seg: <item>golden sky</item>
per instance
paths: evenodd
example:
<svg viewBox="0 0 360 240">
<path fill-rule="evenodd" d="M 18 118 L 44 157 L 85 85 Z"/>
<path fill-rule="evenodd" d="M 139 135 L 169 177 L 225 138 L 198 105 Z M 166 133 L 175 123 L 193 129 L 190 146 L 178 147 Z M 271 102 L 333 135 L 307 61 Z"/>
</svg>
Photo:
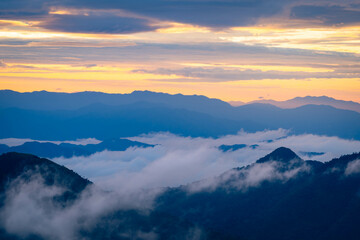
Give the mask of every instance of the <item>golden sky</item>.
<svg viewBox="0 0 360 240">
<path fill-rule="evenodd" d="M 278 100 L 284 100 L 300 96 L 320 96 L 325 95 L 340 99 L 360 102 L 360 16 L 359 5 L 355 5 L 351 0 L 331 5 L 318 1 L 313 7 L 311 0 L 304 5 L 299 1 L 288 1 L 292 3 L 287 5 L 283 1 L 276 1 L 275 5 L 270 7 L 262 0 L 256 1 L 258 6 L 243 5 L 245 1 L 233 1 L 235 5 L 228 9 L 220 2 L 214 9 L 211 4 L 201 1 L 190 10 L 181 5 L 172 6 L 162 0 L 153 1 L 157 11 L 128 4 L 119 5 L 115 3 L 104 6 L 94 5 L 77 0 L 77 4 L 70 5 L 39 1 L 39 8 L 25 7 L 21 9 L 14 3 L 20 1 L 14 1 L 7 5 L 0 3 L 0 76 L 0 89 L 9 89 L 22 92 L 42 90 L 61 92 L 98 91 L 113 93 L 127 93 L 137 90 L 146 90 L 171 93 L 197 94 L 229 101 L 250 101 L 262 98 Z M 239 19 L 236 14 L 240 11 L 250 12 Z M 217 14 L 215 9 L 221 9 L 221 13 Z"/>
</svg>

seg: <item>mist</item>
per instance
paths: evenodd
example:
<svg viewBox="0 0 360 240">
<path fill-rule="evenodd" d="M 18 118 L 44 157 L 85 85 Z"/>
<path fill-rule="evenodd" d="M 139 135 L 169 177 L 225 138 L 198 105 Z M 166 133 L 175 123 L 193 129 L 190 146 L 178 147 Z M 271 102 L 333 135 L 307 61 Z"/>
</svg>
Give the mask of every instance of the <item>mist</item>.
<svg viewBox="0 0 360 240">
<path fill-rule="evenodd" d="M 305 160 L 316 160 L 324 162 L 343 155 L 359 151 L 360 147 L 360 141 L 347 140 L 334 137 L 321 136 L 309 134 L 301 135 L 293 135 L 287 130 L 280 129 L 275 131 L 265 131 L 253 133 L 240 132 L 236 135 L 229 135 L 219 138 L 199 138 L 183 137 L 168 133 L 156 133 L 134 137 L 128 139 L 156 145 L 152 148 L 130 148 L 122 152 L 106 151 L 96 153 L 88 157 L 58 158 L 52 160 L 77 172 L 84 177 L 88 178 L 105 189 L 126 192 L 136 191 L 140 189 L 166 187 L 175 187 L 219 175 L 233 168 L 249 165 L 277 148 L 283 146 L 291 149 Z M 246 144 L 246 147 L 233 151 L 222 152 L 218 147 L 222 145 L 232 145 L 234 144 Z M 315 152 L 317 155 L 306 154 Z"/>
<path fill-rule="evenodd" d="M 0 210 L 0 224 L 8 233 L 13 234 L 21 238 L 25 238 L 31 236 L 40 236 L 45 239 L 50 239 L 69 240 L 82 238 L 87 239 L 81 235 L 85 232 L 91 232 L 102 219 L 108 215 L 118 211 L 135 210 L 139 213 L 146 216 L 152 207 L 153 200 L 160 192 L 160 190 L 139 191 L 135 193 L 128 194 L 115 192 L 106 192 L 94 185 L 90 185 L 72 202 L 63 203 L 56 200 L 59 197 L 67 190 L 62 187 L 57 185 L 50 186 L 45 184 L 43 177 L 38 173 L 32 171 L 30 179 L 25 181 L 23 178 L 19 177 L 10 183 L 6 191 L 4 205 Z M 151 232 L 143 233 L 139 230 L 137 233 L 141 239 L 151 239 L 156 237 L 156 234 Z M 109 222 L 107 227 L 117 227 L 116 223 Z M 134 235 L 134 233 L 127 232 L 123 232 L 124 237 L 128 234 Z"/>
<path fill-rule="evenodd" d="M 134 137 L 129 139 L 155 145 L 154 147 L 143 148 L 131 147 L 124 151 L 104 151 L 96 153 L 88 157 L 56 158 L 52 160 L 71 169 L 95 183 L 89 186 L 72 202 L 64 205 L 57 202 L 56 198 L 64 193 L 65 189 L 56 185 L 50 186 L 46 185 L 41 175 L 35 172 L 29 180 L 25 181 L 19 177 L 9 184 L 5 193 L 4 204 L 0 211 L 0 224 L 8 233 L 24 238 L 35 235 L 48 239 L 54 239 L 59 240 L 84 238 L 82 234 L 93 231 L 105 217 L 120 211 L 134 210 L 142 216 L 148 216 L 154 208 L 156 198 L 170 187 L 182 186 L 190 194 L 196 193 L 200 191 L 213 191 L 220 186 L 225 186 L 243 192 L 247 191 L 251 188 L 256 188 L 266 181 L 270 182 L 275 181 L 284 183 L 301 173 L 311 170 L 303 164 L 283 171 L 281 163 L 269 162 L 254 165 L 239 172 L 233 168 L 247 166 L 279 147 L 284 146 L 291 149 L 305 160 L 314 159 L 324 162 L 348 153 L 357 152 L 360 148 L 360 142 L 331 137 L 313 135 L 309 134 L 301 135 L 293 135 L 287 130 L 280 129 L 275 131 L 267 131 L 252 133 L 240 132 L 235 135 L 229 135 L 219 138 L 199 138 L 183 137 L 168 133 L 156 133 Z M 145 232 L 140 229 L 134 229 L 123 231 L 119 229 L 122 236 L 140 239 L 158 239 L 156 231 L 151 229 Z M 360 162 L 357 160 L 349 163 L 344 173 L 346 177 L 360 172 Z M 187 232 L 188 239 L 201 239 L 203 229 L 195 227 Z M 246 147 L 233 151 L 221 151 L 219 145 L 246 144 Z M 106 226 L 111 228 L 113 223 L 115 228 L 119 226 L 119 221 L 126 225 L 126 218 L 115 221 L 106 219 Z M 318 155 L 306 155 L 317 151 Z"/>
</svg>

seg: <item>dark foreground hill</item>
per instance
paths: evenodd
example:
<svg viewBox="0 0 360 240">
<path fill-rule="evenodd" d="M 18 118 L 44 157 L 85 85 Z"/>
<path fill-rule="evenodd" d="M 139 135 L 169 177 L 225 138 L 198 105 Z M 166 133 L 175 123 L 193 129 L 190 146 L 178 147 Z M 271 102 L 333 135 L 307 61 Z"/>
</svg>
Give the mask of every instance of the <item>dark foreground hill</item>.
<svg viewBox="0 0 360 240">
<path fill-rule="evenodd" d="M 248 166 L 230 170 L 217 177 L 200 181 L 176 188 L 168 188 L 156 198 L 153 208 L 144 213 L 138 209 L 118 209 L 105 213 L 99 217 L 91 228 L 77 230 L 77 237 L 83 239 L 264 239 L 275 240 L 288 239 L 313 239 L 317 240 L 340 239 L 358 240 L 360 235 L 360 193 L 360 153 L 343 156 L 325 163 L 314 161 L 304 161 L 288 148 L 280 148 Z M 1 176 L 14 176 L 24 168 L 19 166 L 37 164 L 41 162 L 52 165 L 50 161 L 42 159 L 29 155 L 11 153 L 0 156 L 1 163 L 11 166 L 1 170 Z M 1 236 L 5 239 L 17 239 L 15 235 L 8 235 L 4 229 Z M 62 170 L 65 176 L 69 172 L 68 178 L 78 179 L 70 170 Z M 39 235 L 33 234 L 31 239 L 41 239 Z M 84 187 L 89 183 L 85 180 L 80 180 Z M 16 167 L 12 167 L 13 159 L 16 159 Z M 29 164 L 24 160 L 29 159 Z"/>
<path fill-rule="evenodd" d="M 184 239 L 187 235 L 191 236 L 194 225 L 165 213 L 140 209 L 135 209 L 127 207 L 112 207 L 113 211 L 101 210 L 95 219 L 91 212 L 97 209 L 106 209 L 112 200 L 102 196 L 111 194 L 110 192 L 99 190 L 89 181 L 83 178 L 74 172 L 49 160 L 28 154 L 11 152 L 0 155 L 0 240 L 24 240 L 67 239 L 71 240 L 80 239 L 124 239 L 128 240 L 135 239 Z M 20 217 L 13 214 L 21 215 L 26 219 L 34 219 L 26 223 L 26 227 L 9 226 L 6 217 Z M 44 185 L 37 191 L 23 192 L 22 185 L 38 183 L 43 181 Z M 23 212 L 16 211 L 12 207 L 20 202 L 20 205 L 25 205 L 25 209 L 31 209 L 31 211 Z M 72 222 L 76 225 L 74 234 L 66 233 L 69 227 L 67 222 Z M 59 193 L 55 192 L 51 195 L 46 195 L 52 192 L 54 187 L 60 187 L 63 191 Z M 24 221 L 10 223 L 13 225 L 24 224 Z M 49 227 L 58 230 L 52 232 L 45 229 Z M 110 202 L 101 202 L 101 199 L 108 199 Z M 38 217 L 49 217 L 49 219 L 38 219 Z M 91 198 L 91 201 L 84 201 L 84 198 Z M 76 204 L 78 200 L 84 202 L 81 204 Z M 29 217 L 28 214 L 32 214 L 37 217 Z M 61 225 L 68 226 L 61 229 Z M 122 198 L 115 200 L 121 202 Z M 63 212 L 68 213 L 60 216 Z M 56 226 L 50 225 L 55 222 Z M 42 191 L 48 193 L 43 195 Z M 17 196 L 14 200 L 13 195 Z M 89 213 L 82 211 L 91 211 Z M 33 197 L 37 195 L 41 197 Z M 7 231 L 8 227 L 11 231 Z"/>
<path fill-rule="evenodd" d="M 0 144 L 0 154 L 8 152 L 15 152 L 32 154 L 40 157 L 51 158 L 62 157 L 66 158 L 70 158 L 76 156 L 89 156 L 95 153 L 100 152 L 105 150 L 112 151 L 124 151 L 131 147 L 138 147 L 142 148 L 151 147 L 155 146 L 135 141 L 131 141 L 127 139 L 110 139 L 97 144 L 78 145 L 66 143 L 56 144 L 48 142 L 39 142 L 35 141 L 27 142 L 21 145 L 17 146 L 10 147 L 4 144 Z"/>
<path fill-rule="evenodd" d="M 76 173 L 47 159 L 34 156 L 34 155 L 10 152 L 0 155 L 0 192 L 3 192 L 11 181 L 15 179 L 20 177 L 26 181 L 30 179 L 34 174 L 39 174 L 45 181 L 45 185 L 59 185 L 64 187 L 70 191 L 71 193 L 76 195 L 86 188 L 87 185 L 91 184 L 91 182 L 83 178 Z"/>
<path fill-rule="evenodd" d="M 214 179 L 209 179 L 178 188 L 171 189 L 158 198 L 157 210 L 191 222 L 211 231 L 225 234 L 234 239 L 265 239 L 269 240 L 302 239 L 354 239 L 359 239 L 360 233 L 359 225 L 360 221 L 360 153 L 349 155 L 324 163 L 313 161 L 304 161 L 289 149 L 285 148 L 280 148 L 249 166 L 232 170 Z"/>
</svg>

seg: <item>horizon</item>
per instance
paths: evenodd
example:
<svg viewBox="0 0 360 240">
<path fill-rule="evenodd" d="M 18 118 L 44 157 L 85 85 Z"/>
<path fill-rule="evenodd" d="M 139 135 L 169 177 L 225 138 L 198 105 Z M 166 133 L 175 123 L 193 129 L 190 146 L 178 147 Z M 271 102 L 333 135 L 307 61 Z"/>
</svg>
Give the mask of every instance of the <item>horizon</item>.
<svg viewBox="0 0 360 240">
<path fill-rule="evenodd" d="M 239 106 L 238 103 L 249 104 L 256 102 L 267 101 L 284 102 L 292 100 L 299 98 L 303 99 L 308 98 L 327 98 L 339 101 L 351 102 L 360 104 L 360 100 L 359 102 L 351 100 L 336 99 L 336 98 L 329 96 L 324 95 L 314 96 L 309 95 L 301 96 L 297 96 L 292 98 L 281 100 L 279 100 L 263 98 L 254 99 L 247 102 L 239 100 L 229 100 L 227 101 L 219 98 L 211 97 L 205 95 L 199 94 L 184 94 L 180 92 L 171 93 L 167 92 L 163 92 L 146 90 L 134 90 L 130 92 L 123 92 L 125 93 L 117 92 L 113 92 L 91 91 L 77 91 L 73 92 L 53 91 L 44 90 L 24 91 L 18 91 L 10 89 L 0 89 L 0 91 L 11 91 L 19 93 L 34 93 L 38 92 L 57 93 L 68 93 L 66 94 L 83 93 L 87 92 L 90 93 L 99 93 L 110 94 L 117 95 L 115 94 L 125 95 L 129 95 L 134 93 L 135 92 L 147 92 L 163 94 L 171 95 L 196 96 L 205 97 L 209 99 L 214 99 L 229 103 L 232 106 Z"/>
<path fill-rule="evenodd" d="M 146 90 L 173 94 L 200 95 L 223 100 L 248 102 L 260 99 L 282 101 L 300 96 L 328 96 L 340 100 L 360 102 L 360 50 L 359 46 L 360 36 L 359 4 L 353 1 L 320 1 L 309 0 L 305 2 L 297 0 L 268 2 L 263 0 L 250 2 L 242 0 L 230 1 L 168 1 L 158 0 L 150 2 L 139 0 L 130 2 L 109 0 L 105 2 L 81 1 L 28 0 L 26 5 L 22 0 L 4 0 L 0 4 L 0 88 L 23 92 L 45 90 L 53 92 L 69 92 L 96 91 L 110 93 L 127 93 L 137 90 Z"/>
</svg>

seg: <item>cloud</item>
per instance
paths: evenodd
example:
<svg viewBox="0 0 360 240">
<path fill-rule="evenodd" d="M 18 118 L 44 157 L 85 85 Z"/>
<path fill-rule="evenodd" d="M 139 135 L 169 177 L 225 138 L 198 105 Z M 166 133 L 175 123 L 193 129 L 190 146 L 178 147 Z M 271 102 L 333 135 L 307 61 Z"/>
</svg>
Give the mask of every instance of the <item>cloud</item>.
<svg viewBox="0 0 360 240">
<path fill-rule="evenodd" d="M 0 18 L 3 19 L 15 19 L 38 20 L 42 17 L 46 15 L 47 15 L 48 11 L 47 5 L 45 0 L 29 0 L 31 1 L 25 0 L 3 0 L 1 1 L 0 2 Z M 50 4 L 55 1 L 50 1 L 49 4 Z"/>
<path fill-rule="evenodd" d="M 136 18 L 119 16 L 117 14 L 107 13 L 95 14 L 91 13 L 86 15 L 56 15 L 52 16 L 47 20 L 37 25 L 37 26 L 52 30 L 65 32 L 84 33 L 90 33 L 125 34 L 139 32 L 150 31 L 158 28 L 151 26 L 151 22 L 145 19 Z"/>
<path fill-rule="evenodd" d="M 360 173 L 360 159 L 358 160 L 357 160 L 349 162 L 345 170 L 345 175 L 348 176 L 353 174 L 357 174 Z"/>
<path fill-rule="evenodd" d="M 352 5 L 354 8 L 337 5 L 326 5 L 322 6 L 310 5 L 299 5 L 301 6 L 296 6 L 291 9 L 291 18 L 297 19 L 316 20 L 321 21 L 322 24 L 327 25 L 338 25 L 355 24 L 360 23 L 360 7 Z"/>
<path fill-rule="evenodd" d="M 299 173 L 303 172 L 307 172 L 311 170 L 306 164 L 301 164 L 300 166 L 292 167 L 298 163 L 298 162 L 289 163 L 290 168 L 279 162 L 273 162 L 260 163 L 241 169 L 233 169 L 224 173 L 218 177 L 209 178 L 192 184 L 187 185 L 185 188 L 189 193 L 193 193 L 205 191 L 210 192 L 215 190 L 220 187 L 220 188 L 224 188 L 224 187 L 228 190 L 235 189 L 239 191 L 245 192 L 252 188 L 260 186 L 263 182 L 267 181 L 269 182 L 276 181 L 285 182 L 291 179 L 296 177 Z M 285 171 L 282 169 L 285 167 Z"/>
<path fill-rule="evenodd" d="M 360 149 L 360 141 L 345 140 L 335 137 L 318 136 L 309 134 L 299 135 L 292 135 L 289 131 L 280 129 L 275 131 L 267 131 L 252 133 L 240 132 L 235 135 L 230 135 L 215 139 L 211 138 L 200 138 L 182 137 L 167 133 L 159 133 L 130 138 L 133 140 L 156 145 L 152 148 L 130 148 L 122 152 L 114 152 L 106 151 L 95 154 L 89 157 L 60 158 L 52 159 L 58 163 L 64 165 L 106 189 L 128 192 L 141 189 L 184 185 L 196 181 L 217 176 L 233 168 L 249 165 L 279 147 L 284 146 L 290 148 L 306 160 L 318 160 L 324 162 L 345 154 L 356 152 Z M 245 144 L 249 146 L 235 151 L 222 152 L 217 147 L 224 145 Z M 306 154 L 310 152 L 322 152 L 324 155 L 316 155 Z M 257 144 L 256 149 L 250 146 Z"/>
<path fill-rule="evenodd" d="M 0 60 L 0 68 L 4 68 L 8 66 L 7 65 L 4 61 L 5 60 Z"/>
<path fill-rule="evenodd" d="M 110 0 L 106 1 L 84 0 L 63 1 L 49 0 L 51 1 L 39 0 L 33 0 L 29 1 L 21 0 L 14 1 L 4 0 L 0 6 L 3 10 L 1 16 L 9 18 L 26 19 L 30 17 L 36 17 L 38 18 L 46 16 L 49 11 L 54 8 L 88 9 L 101 11 L 106 10 L 124 10 L 127 12 L 135 14 L 165 21 L 180 22 L 206 26 L 218 28 L 218 27 L 243 26 L 254 24 L 261 18 L 271 17 L 282 12 L 285 5 L 290 1 L 280 0 L 276 0 L 271 2 L 264 0 L 254 0 L 250 1 L 246 0 L 224 1 L 220 0 L 211 1 L 203 0 L 179 0 L 175 1 L 159 0 L 148 1 L 146 0 L 122 1 L 116 1 Z"/>
<path fill-rule="evenodd" d="M 43 180 L 39 176 L 35 176 L 28 184 L 20 180 L 15 180 L 10 186 L 10 187 L 6 193 L 6 198 L 5 205 L 2 209 L 1 214 L 1 223 L 9 233 L 13 233 L 18 235 L 21 237 L 25 237 L 31 234 L 38 234 L 49 238 L 55 234 L 61 236 L 59 226 L 63 227 L 67 230 L 73 224 L 65 226 L 59 219 L 54 220 L 55 213 L 52 211 L 56 208 L 51 200 L 53 197 L 61 195 L 64 190 L 56 186 L 52 187 L 46 187 L 43 182 Z M 64 231 L 64 239 L 68 237 L 71 231 Z"/>
<path fill-rule="evenodd" d="M 96 67 L 98 65 L 96 64 L 86 64 L 85 67 L 88 68 Z"/>
<path fill-rule="evenodd" d="M 358 5 L 343 1 L 332 1 L 333 5 L 329 5 L 327 1 L 309 1 L 305 2 L 297 0 L 275 0 L 270 2 L 266 0 L 235 0 L 231 1 L 217 0 L 213 1 L 205 0 L 179 0 L 175 1 L 159 0 L 148 1 L 144 0 L 122 1 L 106 0 L 108 1 L 83 0 L 63 1 L 49 0 L 3 0 L 0 4 L 0 18 L 5 19 L 32 20 L 42 21 L 41 26 L 54 30 L 74 32 L 105 33 L 129 33 L 155 30 L 157 28 L 149 26 L 149 22 L 138 18 L 149 19 L 165 22 L 178 22 L 204 26 L 219 29 L 237 26 L 248 26 L 257 24 L 265 19 L 278 18 L 290 20 L 292 19 L 319 20 L 326 25 L 359 23 Z M 54 17 L 53 9 L 73 10 L 76 14 L 70 15 L 62 14 Z M 115 18 L 110 11 L 120 11 L 132 16 Z M 102 11 L 108 11 L 111 16 L 98 16 Z M 84 11 L 93 11 L 89 16 L 78 14 Z M 288 8 L 292 6 L 290 18 L 287 14 Z M 91 23 L 87 27 L 86 22 Z"/>
<path fill-rule="evenodd" d="M 52 0 L 48 1 L 44 0 L 31 0 L 27 1 L 23 0 L 19 0 L 13 1 L 5 0 L 0 3 L 0 19 L 31 21 L 40 21 L 32 26 L 41 27 L 51 30 L 64 32 L 85 33 L 125 34 L 138 32 L 151 31 L 157 29 L 157 27 L 153 26 L 153 22 L 146 18 L 126 15 L 122 16 L 123 11 L 112 4 L 114 7 L 103 8 L 107 10 L 91 9 L 91 1 L 87 2 L 77 1 L 60 1 Z M 74 9 L 68 9 L 73 5 L 76 5 L 80 8 Z M 57 12 L 54 13 L 54 10 L 60 10 Z"/>
<path fill-rule="evenodd" d="M 327 72 L 305 72 L 277 71 L 270 71 L 254 70 L 243 68 L 244 69 L 227 68 L 213 67 L 209 68 L 193 67 L 185 67 L 187 68 L 175 69 L 170 69 L 160 68 L 153 70 L 137 69 L 132 71 L 135 73 L 147 73 L 165 75 L 175 75 L 184 77 L 185 78 L 166 79 L 162 79 L 158 81 L 167 81 L 182 82 L 186 81 L 197 82 L 220 82 L 244 80 L 252 80 L 275 79 L 298 79 L 321 78 L 349 78 L 349 72 L 352 72 L 351 78 L 360 78 L 360 73 L 358 69 L 353 69 L 344 71 L 340 69 L 335 71 Z"/>
<path fill-rule="evenodd" d="M 133 46 L 137 45 L 135 43 L 127 42 L 117 42 L 105 41 L 101 40 L 103 41 L 92 42 L 78 41 L 36 41 L 32 42 L 24 43 L 25 46 L 38 47 L 52 47 L 71 48 L 75 49 L 78 48 L 101 48 L 110 47 L 115 48 L 115 47 L 119 48 L 124 47 Z M 98 65 L 96 64 L 87 64 L 84 66 L 93 65 Z M 74 65 L 79 66 L 78 64 L 74 64 Z"/>
<path fill-rule="evenodd" d="M 216 175 L 229 169 L 235 165 L 234 160 L 221 158 L 222 153 L 216 149 L 205 144 L 196 149 L 184 147 L 177 149 L 173 148 L 167 149 L 162 146 L 158 146 L 144 149 L 136 148 L 129 149 L 123 152 L 111 152 L 107 151 L 94 154 L 90 158 L 54 159 L 58 163 L 63 164 L 79 172 L 84 176 L 90 176 L 98 184 L 106 189 L 115 190 L 125 192 L 137 191 L 139 189 L 172 186 L 177 186 L 180 184 L 190 182 L 201 179 L 210 175 Z"/>
<path fill-rule="evenodd" d="M 287 1 L 281 0 L 276 0 L 271 2 L 264 0 L 257 0 L 249 1 L 245 0 L 225 1 L 218 0 L 214 1 L 199 0 L 191 1 L 183 0 L 175 1 L 157 0 L 151 1 L 151 6 L 147 0 L 139 0 L 131 2 L 123 1 L 119 2 L 115 5 L 123 9 L 143 15 L 164 20 L 195 24 L 200 25 L 214 27 L 245 26 L 255 24 L 259 18 L 271 17 L 281 12 Z"/>
<path fill-rule="evenodd" d="M 138 210 L 139 214 L 147 214 L 148 209 L 151 209 L 151 205 L 154 198 L 159 192 L 154 191 L 142 192 L 138 192 L 135 194 L 120 194 L 116 192 L 105 192 L 92 185 L 87 187 L 78 198 L 73 203 L 64 205 L 56 201 L 56 197 L 61 196 L 65 189 L 58 186 L 49 186 L 44 183 L 44 179 L 39 175 L 34 172 L 30 180 L 24 181 L 20 178 L 13 181 L 7 189 L 5 202 L 0 211 L 0 223 L 8 233 L 17 235 L 21 238 L 37 235 L 47 239 L 71 240 L 80 238 L 82 233 L 92 231 L 106 214 L 112 214 L 117 211 L 133 209 Z M 139 228 L 135 233 L 144 236 L 155 236 L 150 232 L 142 233 Z M 112 223 L 117 230 L 119 225 L 109 220 L 106 227 L 112 229 Z M 126 222 L 126 219 L 117 219 L 120 221 Z M 122 234 L 128 234 L 127 231 Z"/>
<path fill-rule="evenodd" d="M 91 232 L 104 217 L 116 211 L 135 209 L 146 216 L 152 208 L 153 200 L 164 191 L 163 187 L 184 185 L 195 181 L 204 180 L 188 186 L 189 193 L 201 191 L 212 191 L 224 181 L 230 181 L 230 187 L 242 191 L 246 191 L 250 188 L 255 188 L 267 181 L 285 182 L 295 177 L 302 172 L 310 170 L 302 164 L 283 170 L 281 163 L 273 162 L 267 162 L 246 168 L 241 171 L 231 170 L 232 168 L 246 166 L 252 163 L 281 146 L 286 146 L 297 152 L 324 152 L 326 154 L 312 158 L 322 161 L 327 161 L 335 157 L 360 150 L 360 141 L 353 141 L 332 137 L 319 136 L 307 134 L 303 135 L 293 135 L 287 130 L 280 129 L 275 131 L 265 131 L 253 133 L 240 132 L 235 135 L 230 135 L 219 138 L 195 138 L 178 136 L 168 133 L 157 133 L 139 136 L 130 139 L 153 144 L 159 144 L 153 148 L 130 148 L 122 152 L 114 152 L 106 151 L 87 157 L 75 157 L 70 159 L 58 158 L 52 160 L 71 169 L 92 180 L 105 191 L 95 186 L 88 186 L 75 202 L 62 206 L 53 200 L 64 192 L 63 188 L 56 186 L 46 186 L 42 178 L 35 174 L 31 181 L 15 180 L 7 190 L 5 203 L 0 212 L 0 224 L 9 232 L 23 238 L 32 234 L 37 234 L 47 239 L 77 239 L 79 232 Z M 246 147 L 235 151 L 223 152 L 217 148 L 223 144 L 229 145 L 234 144 L 260 145 L 256 148 Z M 349 164 L 346 171 L 347 175 L 358 173 L 360 169 L 360 159 Z M 202 231 L 195 228 L 188 233 L 189 237 L 201 237 Z M 146 232 L 138 231 L 139 236 L 146 237 L 157 237 L 153 231 Z M 108 221 L 108 226 L 115 223 Z"/>
<path fill-rule="evenodd" d="M 56 47 L 52 46 L 44 47 L 38 46 L 28 43 L 30 47 L 17 46 L 10 51 L 7 47 L 0 47 L 2 54 L 2 58 L 9 59 L 21 58 L 24 61 L 36 61 L 50 63 L 65 63 L 78 64 L 79 62 L 88 63 L 107 62 L 128 63 L 138 63 L 140 58 L 143 65 L 142 69 L 155 64 L 161 66 L 169 66 L 169 60 L 175 56 L 179 63 L 205 63 L 212 59 L 216 59 L 216 62 L 222 62 L 227 64 L 252 65 L 295 66 L 305 66 L 322 63 L 328 68 L 332 68 L 332 63 L 336 66 L 345 62 L 359 62 L 359 57 L 352 54 L 306 50 L 278 48 L 273 47 L 269 48 L 258 46 L 249 46 L 237 43 L 215 43 L 211 42 L 199 44 L 187 42 L 186 44 L 178 43 L 165 43 L 161 44 L 149 43 L 137 43 L 136 45 L 118 46 L 111 47 L 111 44 L 106 45 L 102 48 L 98 47 L 91 49 L 91 54 L 83 54 L 90 52 L 86 47 L 91 47 L 88 41 L 80 40 L 84 47 L 81 48 L 64 46 Z M 261 56 L 261 62 L 259 62 L 259 53 Z M 25 44 L 28 42 L 20 42 L 19 43 Z M 163 67 L 166 69 L 172 69 L 168 67 Z M 47 54 L 50 50 L 52 54 Z M 355 65 L 353 69 L 358 69 Z M 3 43 L 8 45 L 8 42 Z"/>
</svg>

